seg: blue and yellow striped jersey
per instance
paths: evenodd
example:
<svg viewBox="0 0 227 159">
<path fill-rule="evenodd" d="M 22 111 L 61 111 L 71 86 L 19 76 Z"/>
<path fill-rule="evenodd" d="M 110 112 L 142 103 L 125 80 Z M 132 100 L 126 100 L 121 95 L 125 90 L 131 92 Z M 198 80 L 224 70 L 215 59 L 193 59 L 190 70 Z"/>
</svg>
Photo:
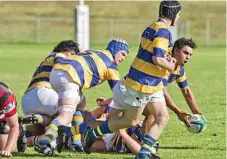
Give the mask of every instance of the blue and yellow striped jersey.
<svg viewBox="0 0 227 159">
<path fill-rule="evenodd" d="M 139 92 L 146 93 L 153 93 L 163 88 L 162 78 L 168 79 L 169 71 L 166 69 L 155 65 L 152 59 L 153 56 L 161 57 L 165 58 L 170 53 L 172 49 L 172 37 L 170 32 L 167 27 L 167 26 L 164 22 L 159 20 L 153 23 L 148 27 L 146 28 L 142 34 L 140 46 L 138 52 L 138 53 L 131 66 L 128 74 L 125 79 L 121 81 L 127 86 Z"/>
<path fill-rule="evenodd" d="M 180 88 L 184 88 L 188 86 L 187 77 L 186 79 L 186 74 L 185 70 L 183 66 L 178 66 L 176 70 L 169 75 L 168 80 L 164 79 L 163 82 L 165 87 L 166 85 L 167 87 L 168 83 L 171 83 L 175 80 Z"/>
<path fill-rule="evenodd" d="M 63 54 L 57 54 L 55 58 L 54 67 L 54 69 L 58 69 L 63 70 L 68 73 L 72 80 L 79 85 L 81 89 L 84 89 L 93 87 L 99 84 L 100 84 L 106 80 L 108 80 L 109 85 L 111 89 L 112 89 L 119 80 L 120 79 L 118 70 L 113 58 L 110 52 L 107 50 L 101 51 L 89 50 L 88 49 L 87 54 L 82 54 L 69 56 L 67 57 Z"/>
<path fill-rule="evenodd" d="M 26 91 L 27 92 L 32 89 L 36 87 L 39 87 L 44 86 L 48 88 L 51 88 L 51 86 L 49 82 L 49 76 L 52 69 L 54 63 L 54 59 L 56 55 L 56 53 L 53 53 L 51 54 L 45 58 L 45 60 L 40 63 L 39 68 L 38 66 L 34 74 L 33 75 L 32 79 Z"/>
<path fill-rule="evenodd" d="M 113 150 L 117 152 L 132 153 L 132 151 L 128 148 L 123 139 L 120 135 L 119 131 L 117 132 L 116 132 L 113 144 Z M 126 131 L 129 136 L 136 141 L 141 144 L 142 144 L 143 138 L 144 136 L 142 132 L 141 127 L 137 127 L 133 128 L 133 127 L 131 128 L 127 128 Z"/>
</svg>

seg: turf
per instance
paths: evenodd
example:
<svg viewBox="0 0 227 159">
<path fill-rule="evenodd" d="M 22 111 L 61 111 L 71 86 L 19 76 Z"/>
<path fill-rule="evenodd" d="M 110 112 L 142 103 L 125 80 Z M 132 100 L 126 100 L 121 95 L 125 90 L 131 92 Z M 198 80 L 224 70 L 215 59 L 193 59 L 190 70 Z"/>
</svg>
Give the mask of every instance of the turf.
<svg viewBox="0 0 227 159">
<path fill-rule="evenodd" d="M 47 21 L 42 20 L 40 24 L 40 35 L 36 30 L 39 25 L 34 21 L 23 21 L 22 18 L 49 18 L 66 18 L 73 21 L 75 19 L 73 10 L 79 3 L 79 1 L 50 1 L 46 2 L 42 1 L 0 1 L 1 10 L 0 11 L 0 42 L 35 42 L 38 38 L 36 39 L 37 33 L 40 38 L 40 42 L 50 43 L 59 41 L 63 39 L 75 39 L 74 32 L 74 24 L 70 23 Z M 137 44 L 139 40 L 143 29 L 157 19 L 158 15 L 158 10 L 160 1 L 154 0 L 150 1 L 94 1 L 85 1 L 85 4 L 89 6 L 90 14 L 90 41 L 93 43 L 98 43 L 105 42 L 113 37 L 123 37 L 131 44 Z M 206 44 L 206 21 L 209 20 L 210 24 L 210 44 L 215 45 L 225 45 L 226 19 L 226 1 L 197 1 L 186 0 L 181 1 L 182 7 L 182 11 L 180 14 L 179 29 L 179 33 L 178 37 L 191 37 L 199 43 L 203 45 Z M 7 17 L 14 17 L 15 21 L 3 21 Z M 93 21 L 96 19 L 106 19 L 99 21 Z M 111 26 L 111 19 L 115 20 Z M 129 21 L 124 19 L 132 19 Z"/>
<path fill-rule="evenodd" d="M 226 146 L 226 92 L 225 94 L 226 86 L 226 70 L 225 59 L 226 61 L 225 47 L 199 47 L 195 52 L 193 57 L 186 67 L 189 85 L 194 93 L 198 104 L 208 121 L 208 127 L 203 133 L 195 135 L 188 132 L 183 125 L 171 111 L 170 114 L 170 120 L 162 135 L 159 140 L 160 144 L 159 155 L 165 159 L 221 159 L 225 158 Z M 35 69 L 39 64 L 41 60 L 51 52 L 55 44 L 0 44 L 0 80 L 8 84 L 17 97 L 19 110 L 19 114 L 21 114 L 21 108 L 20 104 L 21 98 L 28 84 Z M 127 158 L 132 158 L 135 156 L 116 153 L 93 153 L 89 155 L 82 153 L 74 153 L 64 152 L 53 158 L 57 159 L 60 158 L 105 158 L 112 159 L 116 158 L 120 159 Z M 84 91 L 88 101 L 89 110 L 95 108 L 95 99 L 100 96 L 110 97 L 111 93 L 106 82 L 100 86 Z M 177 105 L 186 110 L 189 110 L 176 84 L 172 84 L 167 88 Z M 123 62 L 119 69 L 122 77 L 126 74 L 131 63 L 136 54 L 137 46 L 132 46 L 131 51 L 127 60 Z M 27 149 L 24 154 L 13 153 L 15 158 L 41 158 L 41 156 L 32 149 Z M 105 47 L 104 45 L 91 46 L 95 49 L 101 49 Z"/>
</svg>

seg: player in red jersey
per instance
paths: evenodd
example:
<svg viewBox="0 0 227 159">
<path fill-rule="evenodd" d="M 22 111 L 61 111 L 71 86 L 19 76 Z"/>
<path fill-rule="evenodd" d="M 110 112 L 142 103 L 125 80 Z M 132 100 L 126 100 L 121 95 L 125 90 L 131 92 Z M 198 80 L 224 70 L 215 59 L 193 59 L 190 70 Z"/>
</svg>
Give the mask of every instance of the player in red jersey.
<svg viewBox="0 0 227 159">
<path fill-rule="evenodd" d="M 7 85 L 1 82 L 0 83 L 0 155 L 3 156 L 8 157 L 13 155 L 11 153 L 18 138 L 19 132 L 19 127 L 17 111 L 16 107 L 17 105 L 16 98 Z"/>
</svg>

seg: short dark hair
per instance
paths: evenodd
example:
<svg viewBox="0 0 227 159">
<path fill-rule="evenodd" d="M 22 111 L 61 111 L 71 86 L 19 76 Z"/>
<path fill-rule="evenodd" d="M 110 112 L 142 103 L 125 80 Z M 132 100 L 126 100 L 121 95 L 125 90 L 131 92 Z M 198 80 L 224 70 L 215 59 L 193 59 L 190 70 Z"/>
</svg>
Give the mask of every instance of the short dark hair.
<svg viewBox="0 0 227 159">
<path fill-rule="evenodd" d="M 175 48 L 176 48 L 180 49 L 184 47 L 184 46 L 188 46 L 192 48 L 193 50 L 197 48 L 197 44 L 193 40 L 192 38 L 188 39 L 184 38 L 179 38 L 181 39 L 176 40 L 173 47 L 172 51 L 173 53 Z"/>
<path fill-rule="evenodd" d="M 78 43 L 72 40 L 65 40 L 63 41 L 62 41 L 54 48 L 52 52 L 54 52 L 58 53 L 63 52 L 74 51 L 76 55 L 79 51 L 80 53 L 79 46 L 78 48 L 79 44 Z"/>
</svg>

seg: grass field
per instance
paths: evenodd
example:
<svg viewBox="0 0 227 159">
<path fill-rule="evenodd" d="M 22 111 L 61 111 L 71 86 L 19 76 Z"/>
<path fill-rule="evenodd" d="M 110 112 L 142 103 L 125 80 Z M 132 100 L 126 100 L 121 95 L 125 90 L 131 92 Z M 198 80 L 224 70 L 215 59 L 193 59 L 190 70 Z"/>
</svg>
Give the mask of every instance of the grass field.
<svg viewBox="0 0 227 159">
<path fill-rule="evenodd" d="M 41 21 L 39 25 L 33 21 L 24 21 L 19 19 L 39 17 L 43 18 L 47 17 L 60 18 L 73 18 L 74 13 L 73 8 L 80 3 L 77 1 L 50 1 L 46 2 L 42 1 L 0 1 L 1 10 L 0 11 L 0 42 L 35 42 L 37 34 L 40 36 L 40 41 L 47 43 L 56 42 L 62 39 L 72 39 L 74 34 L 74 27 L 73 23 L 54 22 L 48 21 Z M 94 43 L 100 43 L 109 40 L 111 36 L 115 37 L 120 36 L 125 38 L 131 44 L 137 44 L 140 38 L 141 32 L 144 28 L 152 23 L 158 17 L 159 0 L 154 0 L 150 1 L 95 1 L 85 1 L 85 4 L 89 6 L 90 14 L 90 40 Z M 206 20 L 210 20 L 210 44 L 215 45 L 225 45 L 226 17 L 226 1 L 197 1 L 186 0 L 181 1 L 182 7 L 182 11 L 180 14 L 179 37 L 183 36 L 186 37 L 193 37 L 198 43 L 202 45 L 206 44 Z M 146 20 L 141 22 L 116 21 L 116 19 L 121 19 Z M 13 17 L 20 21 L 4 21 L 3 19 L 9 17 Z M 99 22 L 92 20 L 101 18 L 107 19 L 108 20 Z M 108 19 L 114 19 L 113 24 L 109 23 Z M 36 33 L 39 27 L 40 24 L 40 34 Z"/>
<path fill-rule="evenodd" d="M 195 94 L 198 104 L 208 121 L 208 126 L 204 133 L 195 135 L 188 133 L 183 124 L 182 124 L 172 112 L 169 113 L 171 118 L 160 139 L 160 145 L 159 154 L 162 158 L 167 159 L 221 159 L 225 158 L 226 148 L 226 82 L 226 67 L 225 63 L 226 57 L 226 47 L 207 47 L 205 48 L 199 47 L 195 52 L 193 57 L 186 67 L 189 84 Z M 32 76 L 33 72 L 40 62 L 53 48 L 54 44 L 43 45 L 31 44 L 0 44 L 0 81 L 6 82 L 15 93 L 18 101 L 20 115 L 21 113 L 21 108 L 20 104 L 21 98 Z M 82 153 L 75 153 L 64 152 L 53 158 L 86 158 L 115 159 L 113 158 L 122 159 L 133 158 L 133 155 L 126 155 L 114 153 L 93 153 L 89 155 Z M 112 93 L 108 90 L 108 86 L 106 83 L 98 87 L 85 91 L 88 101 L 88 107 L 92 110 L 95 106 L 95 99 L 100 96 L 110 97 Z M 187 110 L 189 110 L 176 84 L 171 84 L 169 87 L 169 91 L 176 103 L 181 107 Z M 125 75 L 132 61 L 136 54 L 137 46 L 132 46 L 132 50 L 127 60 L 120 67 L 121 76 Z M 27 149 L 25 154 L 14 154 L 15 158 L 42 158 L 32 149 Z M 98 45 L 91 47 L 95 49 L 101 49 L 106 46 Z"/>
</svg>

